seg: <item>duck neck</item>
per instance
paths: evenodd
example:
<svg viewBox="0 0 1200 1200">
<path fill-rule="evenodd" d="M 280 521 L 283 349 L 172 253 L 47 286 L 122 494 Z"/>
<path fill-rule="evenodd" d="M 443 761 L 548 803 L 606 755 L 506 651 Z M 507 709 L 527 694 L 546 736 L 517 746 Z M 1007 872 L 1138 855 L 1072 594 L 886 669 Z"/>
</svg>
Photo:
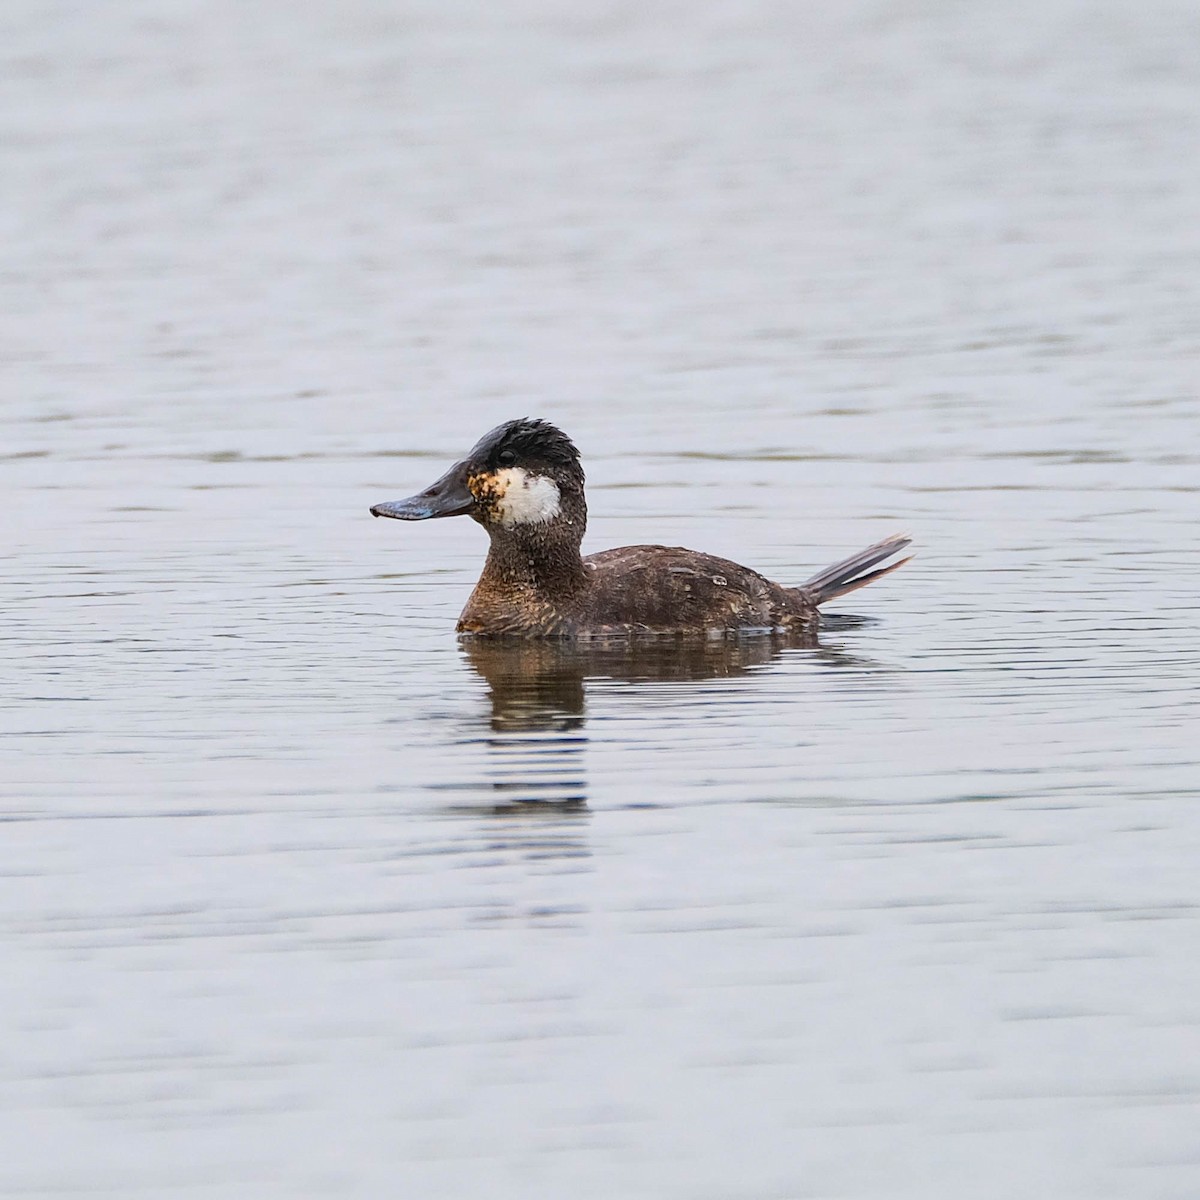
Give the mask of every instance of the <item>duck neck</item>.
<svg viewBox="0 0 1200 1200">
<path fill-rule="evenodd" d="M 584 527 L 584 520 L 560 520 L 545 524 L 489 529 L 490 547 L 481 582 L 504 589 L 532 590 L 549 599 L 575 595 L 584 587 L 587 578 L 580 551 Z"/>
</svg>

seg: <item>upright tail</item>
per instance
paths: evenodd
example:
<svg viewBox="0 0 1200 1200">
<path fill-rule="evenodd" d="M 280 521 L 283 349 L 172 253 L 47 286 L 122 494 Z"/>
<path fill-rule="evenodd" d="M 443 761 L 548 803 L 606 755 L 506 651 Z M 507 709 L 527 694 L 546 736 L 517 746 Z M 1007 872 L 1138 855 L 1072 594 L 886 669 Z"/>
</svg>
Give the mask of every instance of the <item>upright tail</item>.
<svg viewBox="0 0 1200 1200">
<path fill-rule="evenodd" d="M 911 544 L 911 538 L 897 534 L 888 538 L 819 572 L 797 589 L 807 594 L 817 606 L 825 602 L 853 591 L 897 569 L 910 560 L 908 556 L 888 566 L 873 570 L 869 570 Z"/>
</svg>

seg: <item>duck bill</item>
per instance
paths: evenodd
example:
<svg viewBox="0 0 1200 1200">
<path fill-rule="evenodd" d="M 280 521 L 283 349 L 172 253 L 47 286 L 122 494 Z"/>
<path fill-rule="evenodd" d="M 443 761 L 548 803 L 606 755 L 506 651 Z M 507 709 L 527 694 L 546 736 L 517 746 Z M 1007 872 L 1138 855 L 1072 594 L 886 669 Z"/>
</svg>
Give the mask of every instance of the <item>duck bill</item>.
<svg viewBox="0 0 1200 1200">
<path fill-rule="evenodd" d="M 475 501 L 467 485 L 467 469 L 465 463 L 457 463 L 438 480 L 423 491 L 407 499 L 377 504 L 371 507 L 370 512 L 375 516 L 414 521 L 469 514 L 473 508 Z"/>
</svg>

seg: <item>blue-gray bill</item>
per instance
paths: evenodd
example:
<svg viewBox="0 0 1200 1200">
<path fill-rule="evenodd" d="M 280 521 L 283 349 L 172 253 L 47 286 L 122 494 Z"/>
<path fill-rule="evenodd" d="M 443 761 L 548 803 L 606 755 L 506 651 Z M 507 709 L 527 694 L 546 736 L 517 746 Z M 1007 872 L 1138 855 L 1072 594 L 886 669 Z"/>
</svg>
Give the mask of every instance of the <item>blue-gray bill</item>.
<svg viewBox="0 0 1200 1200">
<path fill-rule="evenodd" d="M 467 485 L 467 472 L 465 463 L 457 463 L 432 485 L 420 493 L 402 500 L 380 503 L 371 507 L 370 511 L 374 516 L 413 521 L 468 514 L 476 503 Z"/>
</svg>

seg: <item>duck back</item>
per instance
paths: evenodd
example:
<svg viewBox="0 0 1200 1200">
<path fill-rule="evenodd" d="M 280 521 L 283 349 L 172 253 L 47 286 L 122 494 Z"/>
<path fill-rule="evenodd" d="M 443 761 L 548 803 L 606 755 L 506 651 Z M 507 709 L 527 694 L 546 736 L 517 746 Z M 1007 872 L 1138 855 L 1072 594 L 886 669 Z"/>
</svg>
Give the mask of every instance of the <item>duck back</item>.
<svg viewBox="0 0 1200 1200">
<path fill-rule="evenodd" d="M 635 545 L 603 551 L 583 559 L 588 582 L 580 616 L 584 625 L 598 626 L 603 633 L 618 630 L 696 634 L 714 630 L 817 629 L 816 607 L 795 589 L 782 587 L 749 568 L 717 556 L 678 547 Z"/>
</svg>

